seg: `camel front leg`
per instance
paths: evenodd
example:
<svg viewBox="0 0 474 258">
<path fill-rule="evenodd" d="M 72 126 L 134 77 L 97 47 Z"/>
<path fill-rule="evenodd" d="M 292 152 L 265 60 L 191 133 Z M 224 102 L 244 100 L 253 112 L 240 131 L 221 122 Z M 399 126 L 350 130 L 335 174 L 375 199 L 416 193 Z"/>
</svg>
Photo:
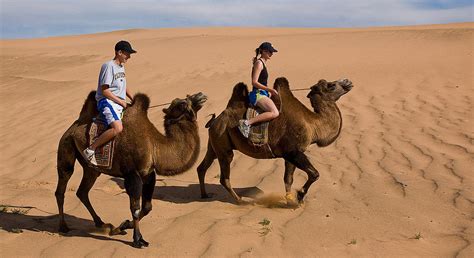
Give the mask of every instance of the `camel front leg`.
<svg viewBox="0 0 474 258">
<path fill-rule="evenodd" d="M 293 182 L 293 177 L 296 166 L 294 165 L 290 162 L 286 160 L 285 161 L 285 170 L 284 179 L 286 194 L 285 198 L 286 196 L 287 205 L 289 206 L 293 206 L 297 205 L 297 201 L 294 195 L 291 191 L 291 187 Z"/>
<path fill-rule="evenodd" d="M 146 247 L 150 244 L 144 240 L 141 234 L 139 226 L 140 214 L 141 213 L 140 208 L 140 199 L 142 192 L 143 185 L 142 180 L 137 173 L 133 172 L 125 177 L 125 187 L 130 199 L 130 209 L 132 214 L 134 234 L 133 235 L 133 242 L 132 246 L 136 248 Z"/>
<path fill-rule="evenodd" d="M 297 151 L 299 152 L 295 152 L 284 155 L 284 159 L 289 162 L 296 166 L 298 168 L 306 172 L 308 176 L 308 178 L 302 189 L 297 192 L 298 194 L 298 200 L 301 204 L 302 203 L 304 198 L 308 191 L 312 183 L 313 183 L 318 180 L 319 176 L 319 172 L 315 169 L 308 159 L 306 155 L 302 152 Z"/>
<path fill-rule="evenodd" d="M 153 170 L 146 178 L 143 184 L 142 189 L 142 203 L 140 212 L 139 219 L 140 220 L 149 213 L 152 209 L 152 199 L 156 182 L 156 175 Z M 134 228 L 134 222 L 129 220 L 125 220 L 116 228 L 111 231 L 111 235 L 118 235 L 118 234 L 122 235 L 127 234 L 125 230 Z"/>
</svg>

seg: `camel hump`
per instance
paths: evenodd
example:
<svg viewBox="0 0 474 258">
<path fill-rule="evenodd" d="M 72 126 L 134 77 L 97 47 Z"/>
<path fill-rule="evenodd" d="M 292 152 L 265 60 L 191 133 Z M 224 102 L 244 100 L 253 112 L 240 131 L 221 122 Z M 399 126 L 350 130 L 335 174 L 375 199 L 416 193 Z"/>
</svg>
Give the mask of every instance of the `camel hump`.
<svg viewBox="0 0 474 258">
<path fill-rule="evenodd" d="M 228 103 L 227 107 L 234 107 L 239 106 L 248 102 L 248 98 L 249 92 L 247 86 L 247 85 L 242 82 L 238 82 L 234 87 L 233 90 L 232 95 Z"/>
<path fill-rule="evenodd" d="M 234 86 L 233 92 L 233 96 L 235 95 L 237 97 L 248 97 L 249 92 L 246 84 L 242 82 L 240 82 Z"/>
<path fill-rule="evenodd" d="M 274 83 L 274 87 L 277 91 L 281 88 L 285 88 L 289 89 L 289 84 L 288 80 L 284 77 L 280 77 L 276 79 Z"/>
<path fill-rule="evenodd" d="M 138 94 L 135 94 L 133 102 L 131 107 L 136 108 L 139 110 L 143 111 L 147 111 L 150 105 L 150 99 L 146 94 L 140 93 L 136 93 Z"/>
<path fill-rule="evenodd" d="M 95 98 L 96 92 L 97 91 L 91 91 L 88 95 L 84 103 L 80 113 L 78 121 L 82 121 L 87 122 L 97 115 L 98 111 L 97 110 L 97 102 Z"/>
</svg>

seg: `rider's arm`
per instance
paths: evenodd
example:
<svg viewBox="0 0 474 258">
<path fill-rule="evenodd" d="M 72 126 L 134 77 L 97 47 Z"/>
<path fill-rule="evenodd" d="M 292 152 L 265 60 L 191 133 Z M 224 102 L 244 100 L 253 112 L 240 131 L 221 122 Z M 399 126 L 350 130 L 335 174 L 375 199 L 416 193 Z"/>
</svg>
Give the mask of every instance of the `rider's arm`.
<svg viewBox="0 0 474 258">
<path fill-rule="evenodd" d="M 101 86 L 102 95 L 108 99 L 109 99 L 120 105 L 125 108 L 126 108 L 126 104 L 125 100 L 123 100 L 118 97 L 111 92 L 109 88 L 109 85 L 105 84 Z"/>
</svg>

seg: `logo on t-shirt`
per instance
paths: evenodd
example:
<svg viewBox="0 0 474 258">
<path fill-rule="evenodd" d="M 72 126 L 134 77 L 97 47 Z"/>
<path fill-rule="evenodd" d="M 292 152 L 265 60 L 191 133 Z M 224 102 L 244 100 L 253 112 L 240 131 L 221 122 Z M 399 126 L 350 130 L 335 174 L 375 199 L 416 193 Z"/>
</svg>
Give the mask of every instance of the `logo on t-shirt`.
<svg viewBox="0 0 474 258">
<path fill-rule="evenodd" d="M 121 72 L 114 74 L 114 80 L 116 80 L 120 78 L 125 78 L 125 73 L 124 72 Z"/>
</svg>

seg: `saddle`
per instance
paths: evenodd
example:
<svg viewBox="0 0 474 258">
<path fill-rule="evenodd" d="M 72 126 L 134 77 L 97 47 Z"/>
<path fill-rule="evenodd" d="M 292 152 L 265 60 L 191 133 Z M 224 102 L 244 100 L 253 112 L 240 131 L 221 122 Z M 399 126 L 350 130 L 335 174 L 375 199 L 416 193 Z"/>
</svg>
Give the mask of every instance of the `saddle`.
<svg viewBox="0 0 474 258">
<path fill-rule="evenodd" d="M 257 146 L 264 146 L 273 154 L 268 143 L 269 137 L 268 133 L 269 123 L 272 121 L 264 122 L 250 126 L 250 131 L 248 139 L 253 144 Z M 246 119 L 248 120 L 259 115 L 261 113 L 264 111 L 257 106 L 249 105 L 246 112 Z M 271 98 L 275 104 L 275 105 L 281 112 L 282 108 L 282 101 L 280 96 L 277 97 L 273 96 Z"/>
<path fill-rule="evenodd" d="M 268 130 L 269 122 L 267 121 L 268 122 L 263 122 L 258 124 L 252 125 L 250 128 L 250 132 L 248 138 L 254 145 L 260 146 L 268 143 Z M 263 113 L 263 112 L 260 108 L 252 106 L 249 106 L 246 113 L 246 119 L 248 120 L 257 116 L 261 113 Z"/>
<path fill-rule="evenodd" d="M 114 139 L 101 146 L 96 149 L 95 153 L 95 157 L 98 165 L 96 166 L 108 169 L 112 168 L 113 154 L 114 154 L 115 138 Z M 108 129 L 107 125 L 99 119 L 95 119 L 91 125 L 89 131 L 89 146 L 104 132 Z"/>
</svg>

